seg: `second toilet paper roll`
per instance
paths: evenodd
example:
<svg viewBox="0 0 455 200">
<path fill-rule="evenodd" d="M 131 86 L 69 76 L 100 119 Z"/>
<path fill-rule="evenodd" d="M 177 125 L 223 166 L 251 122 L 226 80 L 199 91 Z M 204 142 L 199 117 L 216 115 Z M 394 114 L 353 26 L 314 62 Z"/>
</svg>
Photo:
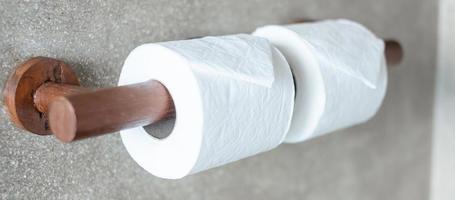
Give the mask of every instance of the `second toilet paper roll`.
<svg viewBox="0 0 455 200">
<path fill-rule="evenodd" d="M 159 177 L 173 179 L 221 165 L 272 149 L 282 142 L 289 128 L 294 104 L 294 86 L 291 71 L 284 56 L 265 39 L 248 35 L 233 35 L 235 36 L 208 37 L 199 39 L 142 45 L 131 52 L 126 60 L 120 76 L 119 85 L 138 83 L 152 79 L 160 81 L 168 90 L 173 99 L 176 111 L 176 120 L 171 134 L 163 139 L 154 138 L 141 127 L 121 131 L 122 140 L 128 152 L 137 163 L 149 172 Z"/>
<path fill-rule="evenodd" d="M 259 28 L 252 34 L 268 39 L 283 53 L 290 65 L 293 72 L 296 84 L 296 96 L 294 114 L 290 130 L 285 140 L 287 142 L 298 142 L 343 128 L 357 124 L 368 120 L 377 112 L 385 95 L 387 79 L 387 72 L 384 56 L 384 43 L 370 31 L 358 23 L 347 20 L 328 20 L 318 22 L 279 26 L 273 25 Z"/>
</svg>

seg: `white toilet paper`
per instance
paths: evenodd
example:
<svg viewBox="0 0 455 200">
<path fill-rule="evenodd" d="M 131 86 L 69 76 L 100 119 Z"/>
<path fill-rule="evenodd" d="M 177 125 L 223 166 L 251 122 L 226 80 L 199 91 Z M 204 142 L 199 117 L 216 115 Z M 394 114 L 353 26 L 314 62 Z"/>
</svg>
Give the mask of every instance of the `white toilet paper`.
<svg viewBox="0 0 455 200">
<path fill-rule="evenodd" d="M 272 149 L 282 142 L 289 128 L 294 104 L 294 87 L 291 71 L 284 57 L 265 39 L 248 35 L 233 35 L 235 36 L 212 37 L 191 40 L 142 45 L 132 51 L 126 60 L 120 76 L 119 85 L 131 84 L 156 79 L 166 86 L 174 101 L 176 112 L 176 120 L 172 133 L 164 139 L 157 139 L 151 136 L 141 127 L 121 131 L 122 140 L 128 152 L 137 163 L 149 172 L 159 177 L 173 179 L 221 165 Z"/>
<path fill-rule="evenodd" d="M 384 42 L 360 24 L 346 20 L 328 20 L 312 23 L 307 23 L 284 26 L 266 26 L 258 29 L 252 34 L 268 39 L 283 53 L 291 67 L 296 81 L 296 97 L 293 117 L 290 130 L 284 141 L 288 142 L 297 142 L 366 121 L 376 113 L 381 104 L 385 94 L 387 78 L 386 66 L 384 58 Z"/>
</svg>

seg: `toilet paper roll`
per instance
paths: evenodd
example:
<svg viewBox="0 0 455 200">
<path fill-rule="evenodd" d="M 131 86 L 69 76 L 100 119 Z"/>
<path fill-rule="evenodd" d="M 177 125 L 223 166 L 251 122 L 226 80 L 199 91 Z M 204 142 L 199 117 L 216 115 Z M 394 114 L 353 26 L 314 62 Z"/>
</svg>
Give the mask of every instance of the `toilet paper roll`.
<svg viewBox="0 0 455 200">
<path fill-rule="evenodd" d="M 157 139 L 150 135 L 141 127 L 121 131 L 122 140 L 128 152 L 139 165 L 149 172 L 159 177 L 170 179 L 174 179 L 241 159 L 274 148 L 282 142 L 289 128 L 294 104 L 294 87 L 291 71 L 283 55 L 265 39 L 248 35 L 232 35 L 234 36 L 208 37 L 199 39 L 142 45 L 133 50 L 125 61 L 120 77 L 119 85 L 131 84 L 152 79 L 160 81 L 168 90 L 173 99 L 176 110 L 176 120 L 171 134 L 163 139 Z"/>
<path fill-rule="evenodd" d="M 354 125 L 368 120 L 377 112 L 384 98 L 387 80 L 387 71 L 384 56 L 384 43 L 366 28 L 354 22 L 346 20 L 329 20 L 312 23 L 307 23 L 282 26 L 265 26 L 256 30 L 253 35 L 269 39 L 285 56 L 293 72 L 296 84 L 296 96 L 294 112 L 290 130 L 285 140 L 287 142 L 298 142 L 339 129 Z"/>
</svg>

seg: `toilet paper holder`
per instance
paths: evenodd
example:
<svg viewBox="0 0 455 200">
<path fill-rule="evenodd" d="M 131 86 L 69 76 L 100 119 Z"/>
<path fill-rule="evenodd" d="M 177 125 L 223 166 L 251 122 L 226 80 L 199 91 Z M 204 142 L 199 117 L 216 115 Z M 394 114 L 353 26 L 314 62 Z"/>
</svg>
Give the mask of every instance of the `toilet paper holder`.
<svg viewBox="0 0 455 200">
<path fill-rule="evenodd" d="M 11 120 L 15 125 L 30 132 L 40 135 L 55 135 L 61 142 L 69 142 L 113 132 L 134 127 L 145 126 L 169 118 L 176 116 L 172 98 L 164 85 L 157 81 L 153 80 L 131 85 L 99 89 L 91 89 L 80 86 L 78 78 L 69 65 L 60 60 L 44 57 L 34 57 L 19 65 L 6 82 L 3 94 L 5 106 Z M 386 40 L 385 56 L 388 65 L 395 65 L 401 62 L 403 51 L 399 43 L 392 40 Z"/>
</svg>

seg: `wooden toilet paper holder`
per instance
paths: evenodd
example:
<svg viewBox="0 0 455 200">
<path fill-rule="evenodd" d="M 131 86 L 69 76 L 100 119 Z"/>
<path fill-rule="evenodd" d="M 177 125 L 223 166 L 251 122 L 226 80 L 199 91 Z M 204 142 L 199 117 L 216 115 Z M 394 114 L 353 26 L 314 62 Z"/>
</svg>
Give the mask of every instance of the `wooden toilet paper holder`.
<svg viewBox="0 0 455 200">
<path fill-rule="evenodd" d="M 36 57 L 28 60 L 18 66 L 7 81 L 4 90 L 4 102 L 10 118 L 16 125 L 30 132 L 40 135 L 54 135 L 63 142 L 69 142 L 113 132 L 129 128 L 148 125 L 168 118 L 175 117 L 175 111 L 172 99 L 165 86 L 158 81 L 152 80 L 141 83 L 124 86 L 100 89 L 93 89 L 81 87 L 77 77 L 69 65 L 60 60 L 44 57 Z M 385 55 L 388 65 L 394 65 L 399 63 L 403 56 L 403 51 L 399 43 L 394 41 L 386 41 Z"/>
</svg>

